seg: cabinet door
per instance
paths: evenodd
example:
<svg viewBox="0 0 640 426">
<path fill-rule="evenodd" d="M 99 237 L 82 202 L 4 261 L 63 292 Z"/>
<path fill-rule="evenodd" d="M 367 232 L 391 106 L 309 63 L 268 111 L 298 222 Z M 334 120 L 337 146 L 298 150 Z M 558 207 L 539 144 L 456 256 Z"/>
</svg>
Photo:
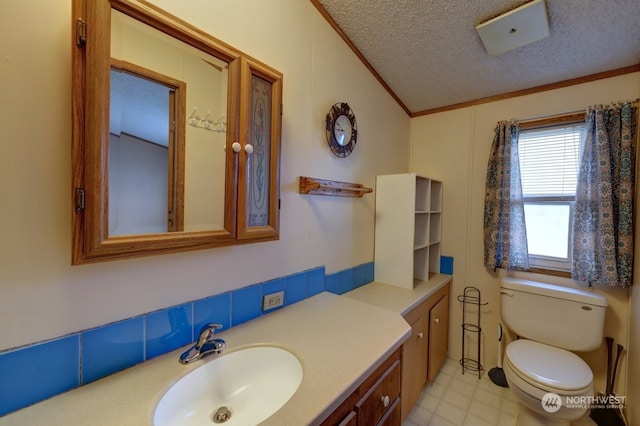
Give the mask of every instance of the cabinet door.
<svg viewBox="0 0 640 426">
<path fill-rule="evenodd" d="M 408 415 L 420 396 L 421 391 L 427 379 L 427 345 L 428 341 L 427 337 L 426 310 L 425 314 L 421 316 L 411 324 L 412 330 L 412 334 L 404 344 L 402 380 L 403 387 L 402 400 L 402 408 L 403 416 Z"/>
<path fill-rule="evenodd" d="M 268 240 L 277 239 L 279 230 L 279 170 L 282 94 L 282 74 L 246 59 L 243 62 L 241 77 L 241 93 L 244 109 L 240 111 L 239 137 L 241 148 L 239 153 L 238 200 L 238 240 L 256 239 Z"/>
<path fill-rule="evenodd" d="M 448 348 L 448 328 L 449 306 L 449 298 L 447 294 L 436 303 L 429 312 L 429 342 L 428 381 L 432 380 L 439 369 L 442 365 L 446 357 Z"/>
</svg>

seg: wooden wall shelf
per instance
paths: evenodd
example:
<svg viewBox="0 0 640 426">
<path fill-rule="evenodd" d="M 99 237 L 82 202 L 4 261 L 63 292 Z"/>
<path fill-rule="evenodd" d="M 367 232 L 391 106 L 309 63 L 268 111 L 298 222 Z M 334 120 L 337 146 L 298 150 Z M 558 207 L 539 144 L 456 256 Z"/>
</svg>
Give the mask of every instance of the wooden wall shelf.
<svg viewBox="0 0 640 426">
<path fill-rule="evenodd" d="M 355 197 L 361 198 L 365 194 L 373 192 L 373 189 L 365 187 L 361 184 L 337 181 L 300 176 L 299 183 L 299 194 L 322 195 L 332 196 Z"/>
</svg>

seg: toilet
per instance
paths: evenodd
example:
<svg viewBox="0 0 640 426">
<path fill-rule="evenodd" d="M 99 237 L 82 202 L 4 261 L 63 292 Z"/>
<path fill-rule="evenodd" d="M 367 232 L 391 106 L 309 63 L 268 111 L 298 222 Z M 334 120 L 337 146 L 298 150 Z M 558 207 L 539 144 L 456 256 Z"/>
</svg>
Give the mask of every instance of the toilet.
<svg viewBox="0 0 640 426">
<path fill-rule="evenodd" d="M 572 288 L 512 278 L 504 278 L 501 282 L 501 311 L 503 323 L 519 338 L 509 344 L 505 351 L 503 366 L 506 378 L 510 388 L 525 408 L 520 413 L 518 425 L 567 425 L 585 415 L 588 409 L 587 404 L 572 404 L 566 402 L 579 401 L 579 397 L 594 397 L 593 374 L 590 367 L 572 351 L 593 351 L 601 345 L 603 338 L 605 312 L 609 302 L 603 295 Z"/>
</svg>

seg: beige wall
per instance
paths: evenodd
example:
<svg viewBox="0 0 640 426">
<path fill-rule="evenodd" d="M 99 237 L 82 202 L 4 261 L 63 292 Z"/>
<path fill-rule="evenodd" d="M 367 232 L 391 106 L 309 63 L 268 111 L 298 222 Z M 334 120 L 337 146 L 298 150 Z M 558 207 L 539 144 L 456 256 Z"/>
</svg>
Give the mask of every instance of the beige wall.
<svg viewBox="0 0 640 426">
<path fill-rule="evenodd" d="M 297 191 L 297 177 L 303 175 L 357 182 L 373 187 L 378 174 L 407 172 L 410 119 L 383 89 L 309 2 L 296 0 L 249 0 L 187 1 L 158 0 L 153 2 L 284 73 L 284 105 L 281 174 L 281 240 L 273 242 L 71 267 L 70 141 L 71 137 L 71 1 L 35 0 L 26 5 L 18 0 L 3 4 L 0 20 L 4 35 L 0 40 L 0 74 L 6 83 L 0 101 L 3 159 L 0 176 L 2 198 L 0 264 L 0 350 L 43 340 L 322 265 L 332 272 L 373 260 L 374 197 L 370 195 L 361 199 L 301 196 Z M 359 137 L 354 153 L 345 159 L 333 157 L 326 145 L 323 121 L 330 106 L 337 101 L 347 101 L 357 114 Z"/>
<path fill-rule="evenodd" d="M 618 77 L 569 87 L 416 118 L 411 121 L 411 170 L 443 181 L 444 195 L 443 218 L 443 255 L 454 256 L 454 278 L 452 292 L 454 296 L 461 294 L 465 286 L 477 286 L 481 291 L 483 299 L 490 303 L 482 310 L 482 363 L 487 370 L 497 365 L 497 328 L 500 320 L 498 275 L 483 267 L 483 215 L 486 168 L 496 122 L 507 119 L 524 119 L 582 109 L 591 104 L 638 98 L 640 94 L 640 72 Z M 628 315 L 628 290 L 599 288 L 595 291 L 604 293 L 609 301 L 604 334 L 614 337 L 615 341 L 627 347 Z M 450 357 L 460 358 L 461 344 L 460 330 L 461 314 L 460 303 L 453 296 L 450 325 Z M 596 373 L 596 389 L 604 391 L 606 372 L 606 348 L 604 344 L 599 350 L 582 355 Z M 625 371 L 627 357 L 623 357 L 615 390 L 623 394 L 626 388 Z M 576 285 L 570 280 L 553 280 L 569 285 Z M 637 325 L 634 338 L 633 344 L 638 345 Z"/>
</svg>

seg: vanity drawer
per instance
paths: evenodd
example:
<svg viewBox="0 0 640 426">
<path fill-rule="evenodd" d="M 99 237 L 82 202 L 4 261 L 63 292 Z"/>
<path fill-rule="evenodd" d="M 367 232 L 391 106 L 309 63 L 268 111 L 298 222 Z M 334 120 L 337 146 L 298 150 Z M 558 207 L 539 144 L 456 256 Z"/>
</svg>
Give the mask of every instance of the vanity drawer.
<svg viewBox="0 0 640 426">
<path fill-rule="evenodd" d="M 358 387 L 353 393 L 343 400 L 341 404 L 324 420 L 319 424 L 323 426 L 400 426 L 400 401 L 399 397 L 402 379 L 402 346 L 400 346 L 368 377 Z M 384 396 L 388 396 L 388 405 L 384 408 Z"/>
<path fill-rule="evenodd" d="M 378 380 L 360 400 L 356 404 L 356 409 L 358 420 L 358 425 L 363 426 L 369 426 L 377 424 L 385 415 L 388 410 L 393 411 L 398 405 L 400 393 L 401 375 L 400 361 L 396 360 L 383 374 Z"/>
<path fill-rule="evenodd" d="M 357 415 L 355 411 L 351 411 L 347 416 L 338 426 L 357 426 Z"/>
<path fill-rule="evenodd" d="M 401 425 L 401 398 L 397 398 L 391 405 L 387 410 L 382 419 L 378 422 L 376 426 L 392 426 Z"/>
</svg>

